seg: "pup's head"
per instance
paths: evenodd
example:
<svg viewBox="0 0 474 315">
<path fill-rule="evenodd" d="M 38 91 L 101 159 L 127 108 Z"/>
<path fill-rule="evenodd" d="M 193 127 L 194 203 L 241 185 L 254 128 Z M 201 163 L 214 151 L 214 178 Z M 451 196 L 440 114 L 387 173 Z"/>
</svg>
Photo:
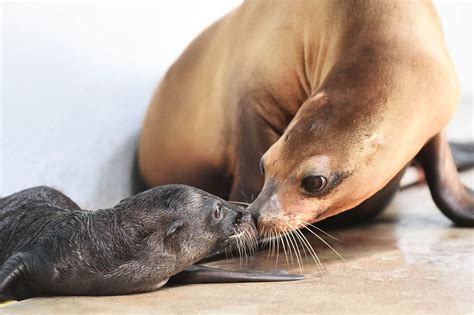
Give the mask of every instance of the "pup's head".
<svg viewBox="0 0 474 315">
<path fill-rule="evenodd" d="M 129 230 L 135 230 L 139 239 L 147 239 L 147 244 L 151 244 L 146 251 L 153 255 L 158 253 L 174 257 L 178 268 L 186 267 L 217 251 L 233 245 L 238 241 L 241 246 L 249 246 L 255 243 L 256 229 L 252 219 L 250 213 L 241 207 L 228 203 L 217 197 L 193 187 L 182 185 L 164 185 L 149 190 L 124 200 L 117 206 L 127 213 L 127 219 L 133 218 L 129 224 Z"/>
</svg>

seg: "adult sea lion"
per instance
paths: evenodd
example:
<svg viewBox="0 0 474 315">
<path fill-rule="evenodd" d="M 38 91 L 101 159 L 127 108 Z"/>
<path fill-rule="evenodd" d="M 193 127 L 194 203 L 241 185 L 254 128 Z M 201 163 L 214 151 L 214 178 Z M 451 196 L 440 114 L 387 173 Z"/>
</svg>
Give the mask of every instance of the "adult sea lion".
<svg viewBox="0 0 474 315">
<path fill-rule="evenodd" d="M 167 183 L 186 183 L 233 200 L 253 201 L 249 208 L 258 221 L 259 231 L 276 232 L 319 221 L 351 209 L 342 219 L 347 222 L 368 218 L 379 212 L 394 194 L 406 166 L 414 159 L 422 165 L 433 198 L 439 208 L 456 224 L 474 226 L 474 195 L 460 181 L 443 129 L 455 111 L 459 96 L 459 84 L 445 44 L 439 19 L 432 3 L 428 1 L 375 1 L 297 0 L 293 1 L 247 1 L 211 26 L 193 41 L 165 75 L 154 96 L 145 118 L 138 149 L 139 170 L 149 186 Z M 258 160 L 266 176 L 259 175 Z"/>
<path fill-rule="evenodd" d="M 169 278 L 181 272 L 180 279 L 187 282 L 281 281 L 302 279 L 302 276 L 292 276 L 279 271 L 273 272 L 232 272 L 201 266 L 189 266 L 214 252 L 236 244 L 245 247 L 255 243 L 255 227 L 249 213 L 212 195 L 191 187 L 180 185 L 168 185 L 149 190 L 123 200 L 113 208 L 94 211 L 83 210 L 63 193 L 48 187 L 37 187 L 21 191 L 0 200 L 0 297 L 20 300 L 35 296 L 52 295 L 114 295 L 156 290 L 165 284 Z"/>
</svg>

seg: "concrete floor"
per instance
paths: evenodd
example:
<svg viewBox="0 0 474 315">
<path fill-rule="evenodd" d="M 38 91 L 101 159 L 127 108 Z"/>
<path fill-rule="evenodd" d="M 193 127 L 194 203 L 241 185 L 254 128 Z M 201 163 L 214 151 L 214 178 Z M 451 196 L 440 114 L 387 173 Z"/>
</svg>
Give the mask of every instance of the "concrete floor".
<svg viewBox="0 0 474 315">
<path fill-rule="evenodd" d="M 343 243 L 324 237 L 346 260 L 341 260 L 332 251 L 313 236 L 307 235 L 323 263 L 323 278 L 314 262 L 304 261 L 303 273 L 308 277 L 304 281 L 280 283 L 210 284 L 171 286 L 152 293 L 126 296 L 106 297 L 65 297 L 32 299 L 7 305 L 0 309 L 1 314 L 11 314 L 118 313 L 125 314 L 148 313 L 224 314 L 237 313 L 287 314 L 299 313 L 366 314 L 382 313 L 387 314 L 472 314 L 474 310 L 474 270 L 473 266 L 474 230 L 453 227 L 434 205 L 426 187 L 422 186 L 401 191 L 385 213 L 372 224 L 329 232 Z M 254 269 L 275 268 L 275 258 L 267 259 L 267 252 L 261 252 L 256 258 L 241 266 L 238 259 L 211 263 L 229 269 L 249 268 Z M 299 272 L 297 263 L 287 265 L 285 259 L 280 255 L 277 267 Z M 474 171 L 463 173 L 463 179 L 469 186 L 474 187 Z"/>
</svg>

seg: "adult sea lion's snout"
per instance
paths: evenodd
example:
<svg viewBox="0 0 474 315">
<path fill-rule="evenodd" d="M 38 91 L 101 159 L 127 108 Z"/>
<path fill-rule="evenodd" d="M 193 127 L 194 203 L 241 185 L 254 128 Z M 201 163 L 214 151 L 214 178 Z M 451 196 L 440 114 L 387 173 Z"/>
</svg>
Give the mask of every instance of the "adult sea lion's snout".
<svg viewBox="0 0 474 315">
<path fill-rule="evenodd" d="M 256 222 L 260 235 L 271 233 L 279 233 L 308 225 L 355 207 L 380 189 L 393 177 L 384 164 L 388 157 L 384 131 L 377 128 L 363 132 L 354 132 L 347 136 L 343 128 L 354 130 L 362 129 L 362 123 L 355 119 L 349 118 L 336 121 L 339 125 L 328 124 L 329 118 L 321 121 L 315 119 L 312 113 L 316 110 L 328 117 L 332 117 L 332 108 L 340 102 L 335 96 L 333 102 L 327 93 L 319 93 L 310 101 L 304 104 L 284 133 L 267 151 L 261 159 L 260 168 L 265 178 L 263 187 L 259 195 L 248 208 Z"/>
<path fill-rule="evenodd" d="M 260 194 L 247 209 L 251 215 L 254 221 L 258 228 L 271 225 L 274 226 L 278 224 L 280 220 L 279 215 L 282 210 L 281 205 L 276 194 L 276 186 L 274 182 L 270 180 L 269 182 L 265 184 Z"/>
<path fill-rule="evenodd" d="M 302 227 L 317 220 L 318 214 L 311 214 L 310 217 L 305 217 L 305 213 L 311 213 L 308 210 L 298 213 L 300 208 L 296 203 L 294 208 L 287 208 L 280 200 L 282 197 L 277 188 L 278 186 L 272 182 L 266 184 L 260 194 L 248 208 L 256 225 L 258 231 L 261 237 L 265 237 L 268 233 L 273 234 Z M 316 205 L 317 213 L 322 213 L 326 212 Z"/>
</svg>

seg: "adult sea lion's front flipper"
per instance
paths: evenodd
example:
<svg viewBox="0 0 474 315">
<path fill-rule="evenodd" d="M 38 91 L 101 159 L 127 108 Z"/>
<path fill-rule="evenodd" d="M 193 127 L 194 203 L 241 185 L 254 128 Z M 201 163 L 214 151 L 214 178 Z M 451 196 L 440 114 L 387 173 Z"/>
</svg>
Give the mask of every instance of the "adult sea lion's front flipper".
<svg viewBox="0 0 474 315">
<path fill-rule="evenodd" d="M 434 201 L 441 211 L 456 224 L 462 226 L 474 226 L 474 192 L 468 188 L 464 186 L 461 182 L 444 132 L 440 132 L 426 143 L 422 149 L 417 155 L 416 159 L 422 166 L 424 170 L 427 184 L 428 184 Z"/>
<path fill-rule="evenodd" d="M 290 274 L 283 270 L 267 271 L 231 271 L 199 265 L 193 265 L 190 267 L 172 278 L 182 283 L 225 283 L 248 282 L 261 282 L 284 281 L 291 281 L 302 280 L 306 277 L 299 275 Z"/>
</svg>

